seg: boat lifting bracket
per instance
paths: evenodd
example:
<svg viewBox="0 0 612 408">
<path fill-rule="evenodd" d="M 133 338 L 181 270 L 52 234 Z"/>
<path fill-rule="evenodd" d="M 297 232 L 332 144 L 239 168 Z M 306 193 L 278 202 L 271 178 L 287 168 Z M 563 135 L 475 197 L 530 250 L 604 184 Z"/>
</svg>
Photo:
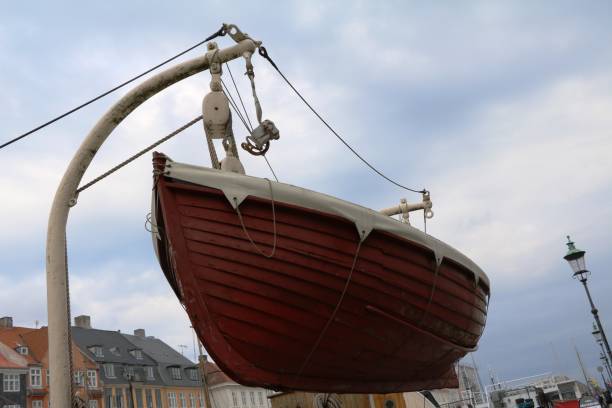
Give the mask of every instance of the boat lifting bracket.
<svg viewBox="0 0 612 408">
<path fill-rule="evenodd" d="M 424 210 L 424 215 L 426 219 L 431 219 L 434 215 L 432 208 L 433 204 L 430 198 L 430 193 L 426 191 L 422 193 L 422 202 L 411 204 L 407 202 L 406 198 L 402 198 L 399 205 L 381 210 L 379 212 L 388 216 L 401 215 L 400 222 L 410 225 L 409 218 L 409 213 L 415 211 Z"/>
</svg>

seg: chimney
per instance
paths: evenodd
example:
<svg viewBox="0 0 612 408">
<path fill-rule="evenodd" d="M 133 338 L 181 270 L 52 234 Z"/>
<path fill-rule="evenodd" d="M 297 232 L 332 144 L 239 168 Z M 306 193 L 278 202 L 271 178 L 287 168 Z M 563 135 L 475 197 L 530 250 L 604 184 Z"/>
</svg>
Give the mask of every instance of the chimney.
<svg viewBox="0 0 612 408">
<path fill-rule="evenodd" d="M 13 321 L 12 317 L 8 316 L 7 316 L 0 318 L 0 327 L 11 328 L 13 327 Z"/>
<path fill-rule="evenodd" d="M 141 338 L 146 338 L 145 329 L 135 329 L 134 332 L 134 336 L 140 337 Z"/>
<path fill-rule="evenodd" d="M 76 316 L 74 319 L 74 323 L 76 327 L 78 327 L 86 329 L 91 329 L 91 321 L 90 316 L 86 315 L 79 315 L 81 316 Z"/>
</svg>

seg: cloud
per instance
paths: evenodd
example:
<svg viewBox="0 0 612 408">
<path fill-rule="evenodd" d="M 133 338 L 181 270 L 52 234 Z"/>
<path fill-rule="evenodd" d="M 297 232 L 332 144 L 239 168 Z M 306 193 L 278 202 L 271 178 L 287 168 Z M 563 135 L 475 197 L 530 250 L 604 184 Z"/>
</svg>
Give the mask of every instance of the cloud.
<svg viewBox="0 0 612 408">
<path fill-rule="evenodd" d="M 42 4 L 37 15 L 18 3 L 10 6 L 0 27 L 0 84 L 4 91 L 0 106 L 3 139 L 23 132 L 137 73 L 217 29 L 219 16 L 231 16 L 244 30 L 265 41 L 271 55 L 301 92 L 359 152 L 395 180 L 432 190 L 436 217 L 427 225 L 430 232 L 462 250 L 480 264 L 492 278 L 493 298 L 489 324 L 481 345 L 480 364 L 492 364 L 509 375 L 528 375 L 550 363 L 542 354 L 549 337 L 566 357 L 572 353 L 566 338 L 575 333 L 580 349 L 592 347 L 583 295 L 571 281 L 559 284 L 565 233 L 575 234 L 581 247 L 588 248 L 593 271 L 603 271 L 609 263 L 611 177 L 611 75 L 609 5 L 596 3 L 576 9 L 570 2 L 515 7 L 511 4 L 476 2 L 469 6 L 427 5 L 411 2 L 333 4 L 296 2 L 265 8 L 245 1 L 237 6 L 215 1 L 204 8 L 187 3 L 141 9 L 142 3 L 123 5 L 119 15 L 113 3 L 73 8 L 69 15 Z M 70 216 L 68 232 L 75 313 L 91 313 L 95 327 L 126 331 L 143 326 L 172 345 L 192 343 L 187 319 L 156 265 L 143 223 L 150 204 L 151 168 L 148 155 L 83 193 Z M 106 109 L 128 90 L 124 89 L 1 152 L 4 171 L 0 172 L 1 251 L 0 308 L 24 324 L 44 317 L 44 246 L 48 211 L 57 183 L 76 147 Z M 391 206 L 403 196 L 415 201 L 420 198 L 385 184 L 348 153 L 293 94 L 264 60 L 255 56 L 256 82 L 265 117 L 276 122 L 282 137 L 273 143 L 268 157 L 282 180 L 376 208 Z M 182 82 L 149 101 L 121 124 L 96 157 L 83 180 L 88 181 L 199 114 L 202 99 L 208 88 L 208 74 L 201 74 Z M 200 124 L 158 148 L 176 160 L 205 165 L 209 161 Z M 593 292 L 605 317 L 611 309 L 605 295 L 611 284 L 604 274 L 593 274 Z M 242 60 L 230 65 L 253 120 L 252 102 Z M 263 160 L 240 153 L 249 174 L 271 177 Z M 246 134 L 235 117 L 234 133 L 240 140 Z M 522 356 L 521 367 L 515 366 L 516 356 Z M 517 336 L 527 326 L 528 334 Z"/>
</svg>

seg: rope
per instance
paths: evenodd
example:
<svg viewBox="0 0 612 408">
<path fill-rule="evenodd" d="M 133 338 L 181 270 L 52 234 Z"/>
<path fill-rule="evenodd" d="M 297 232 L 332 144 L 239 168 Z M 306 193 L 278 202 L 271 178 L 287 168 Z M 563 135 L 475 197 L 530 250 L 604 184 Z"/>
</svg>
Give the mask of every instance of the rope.
<svg viewBox="0 0 612 408">
<path fill-rule="evenodd" d="M 341 408 L 342 404 L 337 394 L 331 394 L 328 393 L 324 394 L 316 394 L 314 397 L 313 408 Z"/>
<path fill-rule="evenodd" d="M 425 319 L 429 312 L 429 311 L 437 285 L 437 281 L 442 262 L 439 263 L 438 264 L 436 260 L 436 267 L 434 273 L 434 277 L 430 294 L 427 305 L 423 314 L 419 322 L 419 325 L 421 325 Z"/>
<path fill-rule="evenodd" d="M 275 202 L 273 192 L 272 184 L 270 180 L 266 178 L 269 185 L 271 199 L 273 222 L 273 246 L 272 250 L 270 254 L 265 254 L 257 245 L 251 237 L 247 230 L 241 213 L 239 207 L 236 196 L 233 198 L 234 200 L 236 210 L 240 223 L 242 227 L 243 231 L 250 242 L 257 251 L 263 256 L 267 258 L 272 258 L 275 253 L 277 245 L 277 230 L 276 221 Z"/>
<path fill-rule="evenodd" d="M 266 162 L 272 174 L 276 181 L 277 182 L 279 182 L 278 178 L 272 167 L 265 154 L 263 155 L 262 155 Z"/>
<path fill-rule="evenodd" d="M 305 104 L 315 115 L 336 137 L 343 144 L 361 161 L 372 170 L 388 182 L 408 191 L 419 193 L 426 193 L 427 189 L 418 190 L 407 187 L 393 180 L 387 176 L 370 163 L 362 156 L 332 128 L 330 124 L 319 114 L 285 76 L 267 53 L 265 47 L 261 46 L 259 49 L 259 54 L 269 62 L 275 69 L 288 85 Z"/>
<path fill-rule="evenodd" d="M 241 104 L 245 114 L 245 116 L 249 124 L 249 128 L 252 129 L 253 127 L 250 120 L 248 113 L 246 109 L 235 81 L 233 76 L 229 65 L 227 61 L 226 63 L 225 63 L 236 91 Z"/>
<path fill-rule="evenodd" d="M 333 311 L 325 325 L 321 331 L 318 337 L 306 358 L 302 364 L 295 378 L 296 382 L 300 377 L 320 343 L 336 316 L 339 310 L 347 292 L 350 282 L 351 282 L 353 273 L 355 269 L 359 254 L 363 242 L 364 241 L 360 240 L 355 253 L 350 271 L 343 289 L 338 301 Z"/>
<path fill-rule="evenodd" d="M 167 59 L 153 67 L 134 77 L 97 96 L 82 104 L 24 133 L 0 145 L 0 149 L 1 149 L 28 136 L 61 119 L 79 110 L 100 99 L 121 88 L 148 74 L 157 69 L 189 52 L 207 42 L 215 38 L 226 34 L 224 26 L 219 29 L 219 30 L 212 34 L 210 36 L 176 55 Z"/>
<path fill-rule="evenodd" d="M 227 86 L 221 78 L 221 80 L 224 94 L 228 97 L 228 101 L 230 105 L 237 115 L 247 130 L 249 134 L 252 132 L 244 117 L 238 108 L 237 104 L 233 98 L 233 97 Z"/>
<path fill-rule="evenodd" d="M 157 146 L 172 138 L 199 121 L 204 117 L 200 115 L 168 135 L 130 157 L 126 160 L 122 162 L 83 186 L 78 188 L 76 191 L 77 196 L 81 192 L 95 184 L 130 163 L 143 155 Z"/>
</svg>

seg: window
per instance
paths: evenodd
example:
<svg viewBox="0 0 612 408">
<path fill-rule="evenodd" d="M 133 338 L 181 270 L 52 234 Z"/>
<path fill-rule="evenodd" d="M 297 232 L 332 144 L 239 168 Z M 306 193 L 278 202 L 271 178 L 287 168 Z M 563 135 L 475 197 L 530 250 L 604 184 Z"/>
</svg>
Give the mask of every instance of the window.
<svg viewBox="0 0 612 408">
<path fill-rule="evenodd" d="M 242 405 L 245 406 L 246 406 L 247 402 L 246 403 L 246 398 L 245 391 L 241 391 L 241 395 Z"/>
<path fill-rule="evenodd" d="M 115 407 L 118 408 L 123 408 L 123 390 L 118 388 L 116 389 L 115 390 L 115 402 L 116 400 Z"/>
<path fill-rule="evenodd" d="M 31 367 L 29 371 L 30 371 L 30 385 L 34 388 L 38 388 L 42 387 L 42 369 L 39 367 Z"/>
<path fill-rule="evenodd" d="M 153 408 L 153 397 L 152 390 L 147 388 L 145 390 L 146 408 Z"/>
<path fill-rule="evenodd" d="M 169 407 L 167 408 L 178 408 L 176 396 L 176 393 L 174 392 L 169 392 L 168 395 L 168 399 Z"/>
<path fill-rule="evenodd" d="M 170 372 L 172 379 L 180 380 L 181 378 L 181 371 L 180 367 L 170 367 Z"/>
<path fill-rule="evenodd" d="M 128 378 L 133 379 L 134 377 L 134 367 L 132 366 L 124 366 L 124 376 L 126 376 Z"/>
<path fill-rule="evenodd" d="M 48 369 L 46 369 L 46 378 L 47 386 L 50 386 L 50 370 Z"/>
<path fill-rule="evenodd" d="M 115 375 L 114 365 L 112 364 L 104 364 L 104 368 L 105 376 L 108 378 L 113 378 L 117 377 Z"/>
<path fill-rule="evenodd" d="M 79 370 L 80 371 L 76 371 L 73 373 L 74 379 L 74 384 L 77 385 L 84 385 L 84 377 L 83 372 Z"/>
<path fill-rule="evenodd" d="M 3 379 L 3 390 L 6 392 L 18 392 L 20 389 L 20 378 L 18 374 L 4 374 Z"/>
<path fill-rule="evenodd" d="M 135 350 L 133 350 L 129 353 L 133 354 L 131 355 L 138 360 L 142 360 L 143 358 L 142 351 L 137 349 Z"/>
<path fill-rule="evenodd" d="M 98 384 L 97 383 L 97 374 L 96 370 L 88 369 L 87 372 L 87 384 L 88 386 L 93 388 L 97 388 Z"/>
<path fill-rule="evenodd" d="M 232 399 L 233 407 L 237 407 L 238 405 L 238 401 L 237 396 L 235 391 L 233 391 L 231 392 L 232 396 Z"/>
<path fill-rule="evenodd" d="M 88 408 L 98 408 L 98 401 L 96 400 L 89 400 Z"/>
<path fill-rule="evenodd" d="M 183 393 L 181 393 L 179 394 L 180 404 L 180 408 L 187 408 L 187 405 L 185 397 Z"/>
<path fill-rule="evenodd" d="M 261 391 L 259 391 L 258 394 L 259 405 L 263 405 L 263 396 Z"/>
<path fill-rule="evenodd" d="M 196 406 L 196 402 L 195 397 L 193 393 L 190 393 L 190 404 L 191 408 L 197 408 Z"/>
<path fill-rule="evenodd" d="M 253 406 L 255 405 L 255 401 L 254 392 L 252 391 L 250 391 L 250 397 L 251 405 Z"/>
<path fill-rule="evenodd" d="M 161 408 L 162 406 L 161 390 L 159 389 L 155 389 L 155 393 L 156 407 Z"/>
<path fill-rule="evenodd" d="M 108 350 L 112 353 L 112 354 L 116 356 L 120 356 L 121 355 L 120 351 L 118 347 L 113 347 Z"/>
<path fill-rule="evenodd" d="M 32 408 L 43 408 L 43 401 L 41 400 L 33 400 L 32 403 Z"/>
<path fill-rule="evenodd" d="M 28 355 L 29 351 L 27 346 L 18 346 L 16 349 L 17 352 L 22 355 Z"/>
<path fill-rule="evenodd" d="M 145 367 L 146 378 L 149 380 L 153 380 L 155 379 L 154 372 L 154 367 L 148 366 Z"/>
<path fill-rule="evenodd" d="M 196 381 L 198 380 L 198 374 L 197 369 L 189 369 L 188 371 L 190 379 Z"/>
<path fill-rule="evenodd" d="M 97 357 L 102 357 L 104 356 L 103 351 L 101 346 L 92 346 L 88 348 L 90 352 L 96 356 Z"/>
</svg>

